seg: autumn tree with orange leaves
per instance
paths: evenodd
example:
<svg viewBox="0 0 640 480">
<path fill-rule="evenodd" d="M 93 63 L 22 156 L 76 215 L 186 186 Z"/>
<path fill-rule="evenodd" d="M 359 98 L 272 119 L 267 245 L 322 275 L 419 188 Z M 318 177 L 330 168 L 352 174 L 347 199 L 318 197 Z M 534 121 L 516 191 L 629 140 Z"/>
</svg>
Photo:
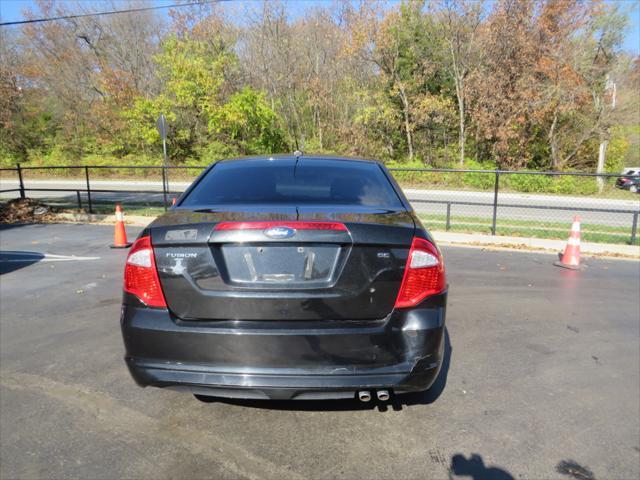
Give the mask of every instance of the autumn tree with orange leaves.
<svg viewBox="0 0 640 480">
<path fill-rule="evenodd" d="M 300 148 L 310 152 L 373 156 L 393 165 L 599 171 L 619 171 L 625 164 L 640 163 L 640 105 L 638 89 L 638 59 L 621 50 L 628 14 L 623 5 L 599 0 L 499 0 L 489 3 L 460 0 L 405 0 L 399 3 L 373 1 L 318 3 L 294 15 L 286 1 L 204 4 L 172 9 L 167 16 L 151 11 L 105 16 L 91 16 L 0 29 L 0 163 L 30 162 L 34 164 L 113 163 L 160 163 L 161 142 L 154 121 L 161 112 L 169 119 L 169 152 L 173 163 L 200 165 L 233 155 L 282 152 Z M 39 0 L 29 19 L 88 12 L 89 3 Z M 140 6 L 139 2 L 107 1 L 104 10 Z"/>
</svg>

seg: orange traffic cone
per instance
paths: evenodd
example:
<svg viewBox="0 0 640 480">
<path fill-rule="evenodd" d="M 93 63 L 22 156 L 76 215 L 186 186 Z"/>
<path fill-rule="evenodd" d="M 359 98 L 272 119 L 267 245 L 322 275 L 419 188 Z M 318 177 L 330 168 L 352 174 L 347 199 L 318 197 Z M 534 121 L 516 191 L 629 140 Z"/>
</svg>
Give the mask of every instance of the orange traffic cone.
<svg viewBox="0 0 640 480">
<path fill-rule="evenodd" d="M 572 225 L 571 230 L 566 247 L 559 261 L 554 262 L 554 265 L 561 267 L 575 270 L 580 268 L 580 223 L 581 219 L 579 216 L 575 216 Z"/>
<path fill-rule="evenodd" d="M 125 229 L 124 220 L 124 213 L 119 204 L 116 204 L 115 214 L 116 216 L 116 220 L 114 236 L 114 243 L 110 248 L 127 248 L 131 246 L 131 243 L 128 243 Z"/>
</svg>

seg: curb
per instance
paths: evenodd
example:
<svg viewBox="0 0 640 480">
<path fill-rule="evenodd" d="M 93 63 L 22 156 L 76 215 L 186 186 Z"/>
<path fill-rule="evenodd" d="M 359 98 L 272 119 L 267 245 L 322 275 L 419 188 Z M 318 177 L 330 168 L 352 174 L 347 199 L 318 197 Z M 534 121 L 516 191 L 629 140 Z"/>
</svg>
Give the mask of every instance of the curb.
<svg viewBox="0 0 640 480">
<path fill-rule="evenodd" d="M 116 216 L 113 214 L 97 214 L 75 213 L 58 213 L 56 215 L 60 220 L 75 223 L 115 224 L 116 220 Z M 158 217 L 153 216 L 131 215 L 125 215 L 125 225 L 138 226 L 146 226 Z"/>
</svg>

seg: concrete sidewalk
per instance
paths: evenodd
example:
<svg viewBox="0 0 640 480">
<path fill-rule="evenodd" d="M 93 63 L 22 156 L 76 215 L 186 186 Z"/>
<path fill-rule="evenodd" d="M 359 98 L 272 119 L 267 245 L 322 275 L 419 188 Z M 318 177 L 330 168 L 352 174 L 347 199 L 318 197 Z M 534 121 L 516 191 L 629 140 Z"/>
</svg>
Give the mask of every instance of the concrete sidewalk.
<svg viewBox="0 0 640 480">
<path fill-rule="evenodd" d="M 438 243 L 458 246 L 475 247 L 491 247 L 505 249 L 562 252 L 566 245 L 566 240 L 560 240 L 520 237 L 508 236 L 458 233 L 435 231 L 430 231 Z M 582 254 L 604 256 L 640 258 L 640 246 L 616 244 L 581 242 L 580 249 Z"/>
</svg>

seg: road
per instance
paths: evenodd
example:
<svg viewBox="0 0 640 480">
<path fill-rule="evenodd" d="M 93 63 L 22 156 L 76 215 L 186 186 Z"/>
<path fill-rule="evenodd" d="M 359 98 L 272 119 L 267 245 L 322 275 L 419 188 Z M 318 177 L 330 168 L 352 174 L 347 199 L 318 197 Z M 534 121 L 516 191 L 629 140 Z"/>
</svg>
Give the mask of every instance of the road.
<svg viewBox="0 0 640 480">
<path fill-rule="evenodd" d="M 629 193 L 629 199 L 608 199 L 588 197 L 558 196 L 510 193 L 499 193 L 498 224 L 508 224 L 508 220 L 525 220 L 543 222 L 553 221 L 570 223 L 574 214 L 581 214 L 584 223 L 601 225 L 618 226 L 631 229 L 634 214 L 628 213 L 602 212 L 590 212 L 589 209 L 597 209 L 635 211 L 640 210 L 640 195 Z M 459 217 L 477 217 L 481 222 L 490 223 L 493 213 L 493 192 L 405 189 L 405 193 L 417 212 L 446 216 L 447 202 L 480 203 L 486 205 L 451 205 L 452 222 L 461 221 Z M 161 182 L 151 181 L 128 181 L 94 180 L 90 182 L 93 189 L 130 191 L 126 193 L 92 193 L 93 201 L 123 202 L 143 202 L 162 203 L 162 186 Z M 85 180 L 65 180 L 27 180 L 24 186 L 34 188 L 86 189 Z M 57 199 L 72 203 L 76 202 L 76 192 L 59 192 L 29 191 L 28 197 Z M 0 179 L 0 190 L 18 188 L 17 180 Z M 182 192 L 191 182 L 170 182 L 171 191 Z M 526 208 L 531 206 L 564 208 L 569 210 Z M 8 198 L 17 196 L 16 192 L 0 194 L 0 198 Z M 83 202 L 87 198 L 83 193 Z"/>
<path fill-rule="evenodd" d="M 0 268 L 0 478 L 199 478 L 300 479 L 304 478 L 455 479 L 634 479 L 640 477 L 640 308 L 639 304 L 640 272 L 638 262 L 591 259 L 583 272 L 553 268 L 553 255 L 444 247 L 450 291 L 447 325 L 449 339 L 444 368 L 433 393 L 395 398 L 388 406 L 347 401 L 297 403 L 222 401 L 205 404 L 184 393 L 136 387 L 122 360 L 123 348 L 119 330 L 120 291 L 125 251 L 108 249 L 113 229 L 99 225 L 50 225 L 4 226 L 0 232 Z"/>
</svg>

